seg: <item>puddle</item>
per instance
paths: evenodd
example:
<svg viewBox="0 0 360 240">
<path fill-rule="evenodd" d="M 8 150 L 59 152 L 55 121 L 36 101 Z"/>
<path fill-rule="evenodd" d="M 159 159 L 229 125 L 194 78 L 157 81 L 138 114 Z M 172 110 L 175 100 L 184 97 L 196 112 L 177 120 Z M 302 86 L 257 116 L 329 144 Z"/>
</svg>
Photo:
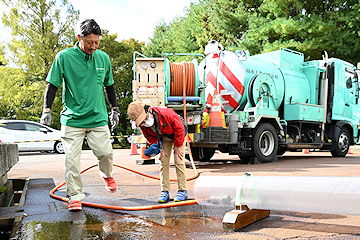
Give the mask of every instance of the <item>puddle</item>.
<svg viewBox="0 0 360 240">
<path fill-rule="evenodd" d="M 212 235 L 223 234 L 221 219 L 204 218 L 202 214 L 195 212 L 176 212 L 178 213 L 165 212 L 153 214 L 143 217 L 115 212 L 110 211 L 103 214 L 104 219 L 100 219 L 98 215 L 92 215 L 84 211 L 76 213 L 71 213 L 72 221 L 49 222 L 33 221 L 24 223 L 21 230 L 21 239 L 51 240 L 54 239 L 105 239 L 109 240 L 114 239 L 180 239 L 207 238 Z"/>
<path fill-rule="evenodd" d="M 78 220 L 67 222 L 28 222 L 23 226 L 21 238 L 24 239 L 51 240 L 50 239 L 101 239 L 144 239 L 160 237 L 163 234 L 153 234 L 156 227 L 151 222 L 147 222 L 146 220 L 134 218 L 130 216 L 122 216 L 117 219 L 114 219 L 103 222 L 91 216 L 87 216 Z"/>
<path fill-rule="evenodd" d="M 93 239 L 104 239 L 108 240 L 119 239 L 210 239 L 216 236 L 221 236 L 225 234 L 222 225 L 222 218 L 224 209 L 207 207 L 200 205 L 194 205 L 145 211 L 121 211 L 84 207 L 83 211 L 75 212 L 68 212 L 66 203 L 56 202 L 49 204 L 42 205 L 37 202 L 37 198 L 49 193 L 41 190 L 49 185 L 44 184 L 44 180 L 35 180 L 29 185 L 30 189 L 27 194 L 28 198 L 24 208 L 24 213 L 29 214 L 20 221 L 18 229 L 18 239 L 37 240 L 53 240 Z M 22 206 L 24 193 L 21 188 L 28 189 L 26 184 L 21 183 L 19 187 L 14 185 L 14 195 L 19 194 L 14 204 Z M 35 209 L 40 208 L 38 213 Z M 43 186 L 38 189 L 38 185 Z"/>
</svg>

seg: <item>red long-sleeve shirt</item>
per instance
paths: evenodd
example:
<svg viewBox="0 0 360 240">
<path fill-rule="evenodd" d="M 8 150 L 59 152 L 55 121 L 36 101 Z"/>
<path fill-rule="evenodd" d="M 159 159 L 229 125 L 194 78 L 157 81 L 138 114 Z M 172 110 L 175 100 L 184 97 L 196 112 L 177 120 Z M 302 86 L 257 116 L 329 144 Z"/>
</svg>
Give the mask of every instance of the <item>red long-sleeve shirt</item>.
<svg viewBox="0 0 360 240">
<path fill-rule="evenodd" d="M 185 128 L 183 123 L 180 117 L 174 110 L 170 108 L 160 107 L 152 107 L 151 109 L 158 114 L 159 122 L 159 134 L 167 137 L 174 140 L 175 147 L 181 147 L 184 141 L 185 137 Z M 147 127 L 140 126 L 141 130 L 142 130 L 143 134 L 150 144 L 157 143 L 157 138 L 156 133 L 151 128 Z"/>
</svg>

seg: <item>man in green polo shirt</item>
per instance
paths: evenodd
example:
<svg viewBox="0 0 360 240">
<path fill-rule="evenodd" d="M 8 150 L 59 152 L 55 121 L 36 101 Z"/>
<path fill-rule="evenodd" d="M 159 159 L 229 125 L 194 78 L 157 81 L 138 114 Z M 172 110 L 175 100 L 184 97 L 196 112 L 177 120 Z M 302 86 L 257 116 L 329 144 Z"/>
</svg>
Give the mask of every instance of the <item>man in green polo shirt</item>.
<svg viewBox="0 0 360 240">
<path fill-rule="evenodd" d="M 104 86 L 111 110 L 111 114 L 110 119 L 112 128 L 116 127 L 119 121 L 119 111 L 117 106 L 115 89 L 110 60 L 109 56 L 104 52 L 97 50 L 100 40 L 101 30 L 98 24 L 92 19 L 87 19 L 80 24 L 80 31 L 77 36 L 78 40 L 74 47 L 63 50 L 58 53 L 47 76 L 47 80 L 48 84 L 45 92 L 44 111 L 40 122 L 49 126 L 51 122 L 51 106 L 58 88 L 63 84 L 63 108 L 60 119 L 61 125 L 62 141 L 66 156 L 66 166 L 65 177 L 67 184 L 67 188 L 66 195 L 69 199 L 69 211 L 76 211 L 82 209 L 81 201 L 86 197 L 82 191 L 83 184 L 80 173 L 81 169 L 80 159 L 83 141 L 85 136 L 87 137 L 87 142 L 94 154 L 98 159 L 100 177 L 104 180 L 106 189 L 111 192 L 116 191 L 117 187 L 116 183 L 113 178 L 113 153 L 112 146 L 110 142 L 110 132 L 108 126 L 108 114 L 105 101 L 104 92 Z"/>
</svg>

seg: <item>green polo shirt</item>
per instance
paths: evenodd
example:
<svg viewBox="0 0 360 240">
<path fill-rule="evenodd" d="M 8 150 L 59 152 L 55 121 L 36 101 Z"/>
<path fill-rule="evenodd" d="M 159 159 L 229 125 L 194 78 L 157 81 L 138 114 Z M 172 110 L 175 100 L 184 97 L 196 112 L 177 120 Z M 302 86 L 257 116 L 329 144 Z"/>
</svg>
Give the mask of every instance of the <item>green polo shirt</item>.
<svg viewBox="0 0 360 240">
<path fill-rule="evenodd" d="M 108 55 L 103 51 L 97 50 L 90 56 L 79 49 L 77 42 L 74 47 L 60 51 L 56 56 L 46 80 L 58 88 L 63 84 L 63 97 L 62 95 L 63 108 L 60 120 L 61 124 L 74 127 L 86 128 L 102 126 L 108 124 L 108 116 L 104 94 L 103 85 L 108 86 L 112 85 L 114 82 L 112 74 L 110 59 Z"/>
</svg>

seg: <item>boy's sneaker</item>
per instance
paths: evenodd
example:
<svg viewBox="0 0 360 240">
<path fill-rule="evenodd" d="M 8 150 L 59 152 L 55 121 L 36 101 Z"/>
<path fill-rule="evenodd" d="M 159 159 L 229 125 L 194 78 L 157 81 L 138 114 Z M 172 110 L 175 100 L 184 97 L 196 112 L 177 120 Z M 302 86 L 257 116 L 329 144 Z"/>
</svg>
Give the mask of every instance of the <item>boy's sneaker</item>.
<svg viewBox="0 0 360 240">
<path fill-rule="evenodd" d="M 106 190 L 110 192 L 113 192 L 117 190 L 117 185 L 114 179 L 110 177 L 111 178 L 103 178 L 105 185 Z"/>
<path fill-rule="evenodd" d="M 158 202 L 161 203 L 165 203 L 169 201 L 169 192 L 167 191 L 162 191 L 158 199 Z"/>
<path fill-rule="evenodd" d="M 177 194 L 174 200 L 176 202 L 184 201 L 188 198 L 187 191 L 185 190 L 179 190 L 177 193 Z"/>
<path fill-rule="evenodd" d="M 71 201 L 68 206 L 68 210 L 71 211 L 78 211 L 82 210 L 82 206 L 81 201 L 80 201 L 74 200 L 76 201 Z"/>
</svg>

